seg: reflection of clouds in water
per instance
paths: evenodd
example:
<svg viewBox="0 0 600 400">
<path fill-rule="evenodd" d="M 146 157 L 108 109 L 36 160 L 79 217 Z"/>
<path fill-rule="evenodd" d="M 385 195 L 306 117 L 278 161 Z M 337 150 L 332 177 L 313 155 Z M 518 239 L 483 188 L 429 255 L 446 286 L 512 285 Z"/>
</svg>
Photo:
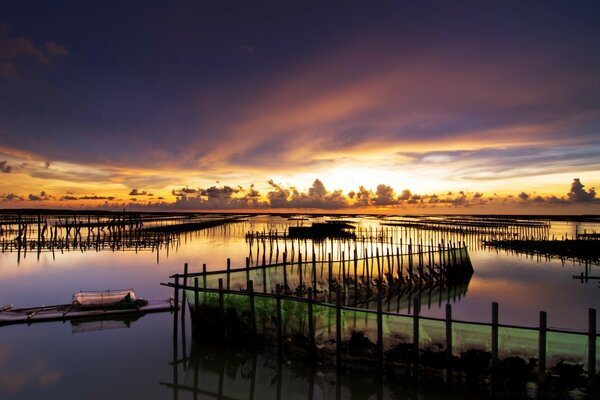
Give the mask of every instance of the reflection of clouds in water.
<svg viewBox="0 0 600 400">
<path fill-rule="evenodd" d="M 33 385 L 44 387 L 57 383 L 61 380 L 63 373 L 58 370 L 54 370 L 48 365 L 46 360 L 39 359 L 31 363 L 20 370 L 18 365 L 14 361 L 13 349 L 5 345 L 0 345 L 0 391 L 18 392 L 26 386 Z"/>
</svg>

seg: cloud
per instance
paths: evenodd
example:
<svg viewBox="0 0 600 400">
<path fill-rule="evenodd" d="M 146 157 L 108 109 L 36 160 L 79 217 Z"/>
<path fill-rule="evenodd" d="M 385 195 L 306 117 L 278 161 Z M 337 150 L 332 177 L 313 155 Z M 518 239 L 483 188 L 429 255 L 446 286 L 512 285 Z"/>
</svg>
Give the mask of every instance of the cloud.
<svg viewBox="0 0 600 400">
<path fill-rule="evenodd" d="M 130 191 L 129 196 L 144 196 L 148 195 L 147 191 L 140 191 L 136 188 L 135 188 Z"/>
<path fill-rule="evenodd" d="M 12 169 L 12 166 L 9 165 L 7 161 L 0 161 L 0 171 L 3 173 L 10 173 Z"/>
<path fill-rule="evenodd" d="M 180 196 L 193 194 L 197 193 L 197 189 L 195 189 L 186 187 L 176 190 L 172 190 L 172 195 L 176 196 Z"/>
<path fill-rule="evenodd" d="M 45 46 L 41 47 L 36 46 L 31 40 L 23 36 L 15 37 L 9 37 L 8 28 L 4 25 L 0 25 L 0 76 L 9 79 L 17 79 L 20 75 L 20 68 L 23 63 L 30 62 L 45 65 L 49 65 L 55 58 L 67 56 L 70 52 L 63 46 L 53 42 L 46 42 Z"/>
<path fill-rule="evenodd" d="M 226 185 L 221 187 L 213 186 L 206 188 L 192 189 L 186 188 L 178 191 L 174 191 L 178 196 L 175 202 L 170 204 L 166 203 L 160 203 L 159 208 L 187 209 L 191 210 L 198 209 L 214 210 L 223 209 L 245 209 L 264 208 L 268 205 L 259 199 L 260 195 L 252 185 L 248 191 L 241 187 L 234 188 Z"/>
<path fill-rule="evenodd" d="M 302 192 L 294 187 L 285 188 L 278 184 L 276 184 L 271 180 L 267 183 L 274 189 L 267 193 L 267 197 L 269 200 L 269 205 L 273 208 L 295 208 L 318 209 L 341 209 L 349 207 L 348 198 L 343 194 L 341 190 L 328 191 L 320 179 L 315 179 L 312 185 L 307 192 Z"/>
<path fill-rule="evenodd" d="M 45 201 L 56 198 L 52 195 L 48 194 L 44 191 L 43 191 L 38 194 L 40 195 L 29 194 L 28 197 L 29 201 Z"/>
<path fill-rule="evenodd" d="M 376 189 L 375 196 L 375 200 L 374 198 L 373 204 L 379 206 L 388 206 L 398 204 L 398 200 L 395 195 L 393 188 L 390 186 L 382 184 L 379 184 Z"/>
<path fill-rule="evenodd" d="M 24 199 L 22 196 L 12 193 L 5 193 L 1 195 L 0 196 L 0 200 L 3 201 L 7 202 L 10 201 L 24 201 Z"/>
<path fill-rule="evenodd" d="M 111 201 L 115 200 L 116 197 L 114 196 L 103 196 L 93 195 L 89 196 L 90 195 L 86 196 L 79 197 L 79 200 L 107 200 Z"/>
<path fill-rule="evenodd" d="M 595 188 L 590 188 L 589 192 L 584 189 L 585 185 L 582 184 L 579 178 L 575 178 L 572 183 L 570 191 L 567 195 L 570 201 L 575 202 L 590 202 L 596 200 L 596 195 Z"/>
</svg>

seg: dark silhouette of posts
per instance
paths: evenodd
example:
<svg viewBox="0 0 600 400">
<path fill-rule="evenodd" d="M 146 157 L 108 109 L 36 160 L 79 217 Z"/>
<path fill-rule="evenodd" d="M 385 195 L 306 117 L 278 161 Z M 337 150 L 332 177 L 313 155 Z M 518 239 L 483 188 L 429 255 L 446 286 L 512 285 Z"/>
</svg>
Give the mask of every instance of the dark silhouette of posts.
<svg viewBox="0 0 600 400">
<path fill-rule="evenodd" d="M 179 276 L 177 273 L 174 278 L 175 278 L 174 287 L 174 302 L 175 306 L 174 308 L 173 329 L 173 340 L 177 342 L 178 330 L 178 320 L 179 298 Z"/>
<path fill-rule="evenodd" d="M 230 258 L 228 258 L 227 261 L 227 283 L 226 281 L 227 287 L 226 285 L 227 290 L 230 290 L 231 271 L 231 265 Z"/>
<path fill-rule="evenodd" d="M 338 370 L 341 369 L 341 349 L 342 345 L 341 340 L 342 336 L 341 303 L 341 291 L 339 285 L 336 288 L 336 367 Z"/>
<path fill-rule="evenodd" d="M 287 256 L 287 252 L 284 252 L 283 255 L 283 289 L 284 293 L 286 292 L 288 287 L 287 280 Z"/>
<path fill-rule="evenodd" d="M 378 363 L 377 365 L 378 369 L 383 370 L 383 324 L 382 301 L 382 297 L 381 293 L 377 293 L 377 351 Z"/>
<path fill-rule="evenodd" d="M 308 326 L 309 342 L 310 350 L 311 354 L 314 354 L 315 344 L 315 331 L 313 309 L 313 302 L 314 294 L 313 289 L 309 287 L 307 291 L 308 301 Z"/>
<path fill-rule="evenodd" d="M 596 368 L 596 309 L 590 308 L 588 311 L 588 380 L 591 385 L 595 380 Z"/>
<path fill-rule="evenodd" d="M 445 311 L 446 311 L 445 319 L 446 325 L 446 355 L 447 383 L 450 384 L 452 383 L 452 355 L 453 349 L 452 320 L 452 307 L 450 303 L 446 303 Z"/>
<path fill-rule="evenodd" d="M 193 315 L 197 314 L 199 309 L 199 282 L 198 277 L 194 277 L 194 313 Z"/>
<path fill-rule="evenodd" d="M 224 331 L 224 302 L 223 283 L 223 279 L 219 278 L 218 282 L 219 296 L 219 323 L 220 329 Z"/>
<path fill-rule="evenodd" d="M 492 339 L 491 343 L 492 349 L 492 371 L 495 371 L 498 363 L 498 336 L 499 314 L 498 303 L 493 301 L 492 306 Z"/>
<path fill-rule="evenodd" d="M 538 359 L 538 384 L 542 385 L 545 383 L 546 365 L 546 347 L 547 325 L 547 315 L 545 311 L 540 311 L 539 316 L 539 336 Z"/>
<path fill-rule="evenodd" d="M 249 280 L 248 282 L 247 280 L 247 289 L 248 293 L 250 310 L 251 324 L 252 332 L 254 336 L 255 337 L 257 333 L 256 326 L 256 319 L 255 304 L 254 291 L 253 280 Z"/>
<path fill-rule="evenodd" d="M 280 284 L 276 284 L 276 324 L 278 348 L 278 354 L 281 358 L 283 351 L 283 331 L 282 326 L 281 303 L 281 288 Z"/>
<path fill-rule="evenodd" d="M 415 295 L 413 303 L 413 361 L 414 377 L 418 380 L 419 350 L 419 324 L 420 302 L 420 298 Z"/>
</svg>

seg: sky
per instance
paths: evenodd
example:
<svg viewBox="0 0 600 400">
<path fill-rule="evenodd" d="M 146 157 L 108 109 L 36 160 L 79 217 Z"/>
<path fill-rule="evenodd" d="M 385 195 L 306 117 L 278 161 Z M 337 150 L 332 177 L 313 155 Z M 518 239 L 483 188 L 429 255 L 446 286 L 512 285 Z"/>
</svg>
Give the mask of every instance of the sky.
<svg viewBox="0 0 600 400">
<path fill-rule="evenodd" d="M 419 1 L 298 1 L 51 1 L 24 1 L 0 3 L 0 208 L 68 208 L 166 210 L 316 210 L 397 213 L 600 213 L 600 122 L 600 4 L 594 1 Z"/>
</svg>

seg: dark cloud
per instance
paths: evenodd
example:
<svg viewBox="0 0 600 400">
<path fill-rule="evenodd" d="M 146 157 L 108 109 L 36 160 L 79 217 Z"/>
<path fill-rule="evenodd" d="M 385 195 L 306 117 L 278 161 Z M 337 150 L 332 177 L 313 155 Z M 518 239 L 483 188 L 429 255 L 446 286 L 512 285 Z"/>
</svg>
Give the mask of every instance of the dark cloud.
<svg viewBox="0 0 600 400">
<path fill-rule="evenodd" d="M 69 195 L 68 194 L 66 195 L 61 197 L 60 200 L 63 201 L 72 201 L 77 200 L 79 199 L 75 196 Z"/>
<path fill-rule="evenodd" d="M 104 196 L 92 195 L 90 196 L 85 196 L 79 197 L 79 200 L 107 200 L 111 201 L 115 200 L 115 196 Z"/>
<path fill-rule="evenodd" d="M 10 173 L 12 169 L 12 166 L 9 165 L 7 161 L 0 161 L 0 171 L 3 173 Z"/>
<path fill-rule="evenodd" d="M 373 199 L 373 204 L 379 206 L 386 206 L 398 204 L 399 201 L 396 198 L 393 188 L 390 186 L 382 184 L 379 184 L 376 189 L 375 196 L 374 201 Z"/>
<path fill-rule="evenodd" d="M 5 193 L 1 195 L 0 196 L 0 200 L 3 201 L 24 201 L 24 199 L 23 197 L 13 193 Z"/>
<path fill-rule="evenodd" d="M 521 200 L 525 201 L 529 199 L 530 195 L 524 192 L 521 192 L 518 196 Z"/>
<path fill-rule="evenodd" d="M 590 202 L 596 200 L 596 195 L 595 188 L 590 188 L 588 192 L 584 189 L 585 185 L 582 184 L 579 178 L 575 178 L 572 183 L 570 191 L 567 195 L 570 201 L 575 202 Z"/>
<path fill-rule="evenodd" d="M 32 62 L 37 64 L 48 65 L 57 57 L 63 57 L 69 54 L 67 49 L 63 46 L 53 42 L 48 42 L 42 47 L 38 47 L 29 39 L 23 36 L 14 37 L 10 37 L 6 25 L 0 25 L 0 76 L 9 79 L 14 79 L 19 77 L 21 68 L 25 63 Z"/>
<path fill-rule="evenodd" d="M 147 191 L 140 191 L 136 188 L 135 188 L 130 191 L 129 196 L 146 196 L 148 194 Z"/>
<path fill-rule="evenodd" d="M 176 196 L 180 196 L 193 194 L 197 193 L 197 189 L 192 189 L 187 187 L 176 190 L 172 190 L 172 195 Z"/>
<path fill-rule="evenodd" d="M 267 203 L 260 201 L 260 194 L 252 185 L 248 191 L 239 186 L 235 188 L 228 186 L 216 187 L 218 186 L 212 186 L 208 188 L 190 189 L 186 188 L 179 191 L 174 191 L 178 197 L 174 203 L 159 203 L 155 206 L 161 208 L 186 209 L 194 210 L 197 209 L 212 210 L 223 209 L 248 209 L 263 208 L 267 207 Z"/>
<path fill-rule="evenodd" d="M 38 194 L 40 195 L 29 194 L 28 197 L 29 201 L 44 201 L 55 198 L 54 197 L 54 196 L 49 195 L 44 191 L 43 191 Z"/>
</svg>

